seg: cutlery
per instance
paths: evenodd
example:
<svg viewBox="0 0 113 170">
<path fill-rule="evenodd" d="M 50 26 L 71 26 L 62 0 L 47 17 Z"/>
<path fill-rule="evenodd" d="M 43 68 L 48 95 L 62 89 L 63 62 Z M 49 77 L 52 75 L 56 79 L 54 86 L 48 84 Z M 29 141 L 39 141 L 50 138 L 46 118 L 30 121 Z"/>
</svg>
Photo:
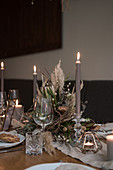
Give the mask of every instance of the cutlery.
<svg viewBox="0 0 113 170">
<path fill-rule="evenodd" d="M 5 153 L 9 152 L 20 151 L 25 150 L 23 148 L 20 148 L 16 149 L 12 149 L 4 150 L 0 150 L 0 153 Z"/>
</svg>

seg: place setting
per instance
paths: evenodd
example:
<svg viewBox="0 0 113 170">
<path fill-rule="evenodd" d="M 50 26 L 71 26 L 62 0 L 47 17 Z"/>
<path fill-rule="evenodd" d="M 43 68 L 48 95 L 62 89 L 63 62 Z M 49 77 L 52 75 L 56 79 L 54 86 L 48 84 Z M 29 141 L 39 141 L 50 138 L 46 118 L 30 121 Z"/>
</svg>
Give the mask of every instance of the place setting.
<svg viewBox="0 0 113 170">
<path fill-rule="evenodd" d="M 19 134 L 14 130 L 9 132 L 4 131 L 0 132 L 0 149 L 3 149 L 13 147 L 22 143 L 25 139 L 25 137 L 23 135 Z"/>
<path fill-rule="evenodd" d="M 19 93 L 18 89 L 12 89 L 8 91 L 8 96 L 4 90 L 4 73 L 5 67 L 4 69 L 4 64 L 5 63 L 1 62 L 1 84 L 0 101 L 0 153 L 5 153 L 7 152 L 18 151 L 22 149 L 16 149 L 18 148 L 13 149 L 12 148 L 24 142 L 25 140 L 25 136 L 17 133 L 17 131 L 12 129 L 13 125 L 14 120 L 15 121 L 21 124 L 22 123 L 18 122 L 21 119 L 24 112 L 24 110 L 23 106 L 16 103 L 19 99 Z M 11 149 L 9 149 L 10 147 Z"/>
</svg>

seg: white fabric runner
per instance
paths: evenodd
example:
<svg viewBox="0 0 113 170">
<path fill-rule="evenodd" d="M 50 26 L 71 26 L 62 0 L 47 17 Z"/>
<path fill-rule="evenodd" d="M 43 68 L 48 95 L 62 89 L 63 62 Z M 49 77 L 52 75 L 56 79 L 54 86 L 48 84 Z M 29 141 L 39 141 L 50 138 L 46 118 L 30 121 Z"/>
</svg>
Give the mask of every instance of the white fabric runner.
<svg viewBox="0 0 113 170">
<path fill-rule="evenodd" d="M 113 169 L 113 161 L 107 161 L 107 145 L 105 143 L 101 142 L 102 144 L 102 150 L 101 150 L 98 152 L 94 154 L 92 153 L 84 154 L 80 152 L 74 147 L 73 147 L 69 144 L 62 143 L 56 142 L 52 144 L 54 145 L 54 147 L 66 154 L 74 158 L 76 158 L 87 164 L 91 165 L 98 168 L 102 168 L 103 167 L 107 169 Z M 108 125 L 110 129 L 111 130 L 113 126 L 113 122 L 111 125 L 111 122 L 110 124 L 106 124 L 107 126 L 107 131 L 108 129 Z"/>
<path fill-rule="evenodd" d="M 76 158 L 87 164 L 91 165 L 95 167 L 101 168 L 103 167 L 109 169 L 113 169 L 113 161 L 107 161 L 107 147 L 106 147 L 107 145 L 102 142 L 102 150 L 101 150 L 98 152 L 94 154 L 93 153 L 91 154 L 84 154 L 80 152 L 75 148 L 68 144 L 63 143 L 63 144 L 56 142 L 52 145 L 54 145 L 54 147 L 66 154 L 74 158 Z"/>
</svg>

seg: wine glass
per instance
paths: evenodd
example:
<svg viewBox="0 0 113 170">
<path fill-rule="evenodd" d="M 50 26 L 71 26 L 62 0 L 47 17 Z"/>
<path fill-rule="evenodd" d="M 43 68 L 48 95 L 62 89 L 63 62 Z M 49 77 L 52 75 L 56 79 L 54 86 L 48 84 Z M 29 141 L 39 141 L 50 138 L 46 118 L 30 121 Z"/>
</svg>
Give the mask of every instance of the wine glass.
<svg viewBox="0 0 113 170">
<path fill-rule="evenodd" d="M 7 108 L 7 99 L 6 92 L 0 92 L 0 124 L 2 120 L 5 116 L 5 115 L 4 111 L 5 112 Z"/>
<path fill-rule="evenodd" d="M 39 125 L 42 127 L 42 131 L 44 131 L 46 126 L 52 123 L 53 119 L 53 111 L 51 99 L 47 98 L 43 98 L 42 96 L 41 101 L 41 105 L 39 110 L 37 111 L 36 112 L 34 116 L 34 121 Z"/>
</svg>

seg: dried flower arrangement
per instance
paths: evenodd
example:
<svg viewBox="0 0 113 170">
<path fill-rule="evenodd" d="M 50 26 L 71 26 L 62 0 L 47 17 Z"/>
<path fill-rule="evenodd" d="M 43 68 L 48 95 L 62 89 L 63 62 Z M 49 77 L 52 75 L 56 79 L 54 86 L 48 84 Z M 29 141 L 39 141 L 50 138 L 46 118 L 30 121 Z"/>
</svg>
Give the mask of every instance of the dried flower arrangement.
<svg viewBox="0 0 113 170">
<path fill-rule="evenodd" d="M 51 99 L 54 112 L 54 118 L 51 124 L 46 127 L 46 131 L 51 131 L 55 138 L 65 140 L 71 140 L 72 131 L 73 133 L 74 131 L 74 124 L 75 122 L 73 120 L 75 117 L 76 98 L 75 87 L 73 87 L 72 91 L 70 91 L 70 87 L 71 83 L 65 84 L 65 76 L 63 71 L 61 67 L 61 59 L 58 64 L 55 66 L 54 70 L 51 74 L 50 77 L 52 78 L 48 79 L 42 72 L 42 85 L 39 89 L 38 83 L 37 85 L 37 100 L 32 111 L 29 112 L 24 115 L 24 118 L 28 120 L 28 123 L 24 126 L 24 130 L 25 132 L 29 131 L 32 131 L 37 128 L 37 125 L 34 120 L 33 117 L 34 112 L 36 112 L 37 108 L 37 102 L 39 106 L 40 105 L 42 97 L 49 98 Z M 81 84 L 81 90 L 83 87 L 83 81 Z"/>
<path fill-rule="evenodd" d="M 69 141 L 71 142 L 71 138 L 73 133 L 74 133 L 74 126 L 75 122 L 72 120 L 75 118 L 76 98 L 75 86 L 74 85 L 72 91 L 70 91 L 70 87 L 71 83 L 65 84 L 65 76 L 63 71 L 61 67 L 61 59 L 54 69 L 50 76 L 52 78 L 48 79 L 42 72 L 42 85 L 39 89 L 38 83 L 37 86 L 37 100 L 34 106 L 26 113 L 25 114 L 23 118 L 25 125 L 23 129 L 21 128 L 20 128 L 24 133 L 30 131 L 32 131 L 38 127 L 33 118 L 34 113 L 40 108 L 38 108 L 36 107 L 38 102 L 38 106 L 40 106 L 41 100 L 42 97 L 49 98 L 51 99 L 54 112 L 54 118 L 51 124 L 46 127 L 46 131 L 51 131 L 54 137 L 54 138 L 58 140 Z M 88 130 L 93 127 L 94 123 L 94 121 L 90 120 L 86 122 L 88 123 L 82 123 L 83 128 L 81 129 L 86 130 Z M 83 87 L 83 81 L 81 84 L 81 90 Z M 86 128 L 84 129 L 84 125 Z"/>
<path fill-rule="evenodd" d="M 41 99 L 42 97 L 51 99 L 52 105 L 54 112 L 54 118 L 52 122 L 47 126 L 46 126 L 45 130 L 42 134 L 44 141 L 44 150 L 50 155 L 56 152 L 52 146 L 52 139 L 57 140 L 68 142 L 72 142 L 73 135 L 75 134 L 75 121 L 72 121 L 75 119 L 76 113 L 75 115 L 76 103 L 76 96 L 75 87 L 74 85 L 71 92 L 70 87 L 71 83 L 65 84 L 65 76 L 63 71 L 61 67 L 61 61 L 59 61 L 59 62 L 54 69 L 50 76 L 50 79 L 46 78 L 44 74 L 40 72 L 42 76 L 42 85 L 39 89 L 38 83 L 37 86 L 37 99 L 33 106 L 34 107 L 31 107 L 27 113 L 25 113 L 22 119 L 22 123 L 25 123 L 23 128 L 23 124 L 20 124 L 19 129 L 17 126 L 17 131 L 20 133 L 24 134 L 27 132 L 35 131 L 39 131 L 40 126 L 37 125 L 34 119 L 34 114 L 38 112 L 40 112 Z M 85 119 L 81 121 L 82 129 L 82 133 L 84 133 L 84 131 L 94 130 L 98 130 L 99 127 L 94 126 L 95 122 L 91 119 Z M 85 110 L 86 105 L 86 101 L 83 105 L 83 110 Z M 81 90 L 83 87 L 83 82 L 81 82 Z M 12 121 L 14 127 L 15 122 Z"/>
</svg>

